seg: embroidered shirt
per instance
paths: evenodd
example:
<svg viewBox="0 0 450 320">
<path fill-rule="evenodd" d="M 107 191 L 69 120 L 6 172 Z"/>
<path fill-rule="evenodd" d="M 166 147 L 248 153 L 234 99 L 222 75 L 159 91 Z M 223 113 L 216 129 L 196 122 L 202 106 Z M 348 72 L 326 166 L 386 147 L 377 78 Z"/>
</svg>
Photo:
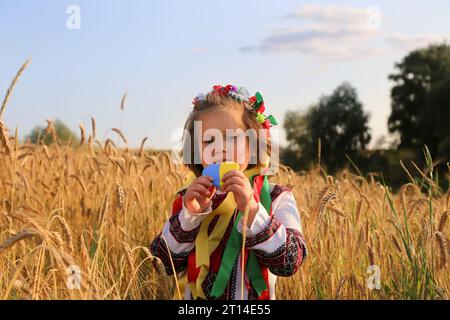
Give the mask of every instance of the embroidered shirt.
<svg viewBox="0 0 450 320">
<path fill-rule="evenodd" d="M 272 201 L 272 216 L 269 215 L 263 205 L 259 203 L 259 208 L 250 227 L 246 227 L 246 247 L 254 251 L 259 262 L 268 268 L 269 291 L 271 300 L 275 299 L 275 290 L 276 280 L 278 276 L 286 277 L 291 276 L 297 271 L 307 255 L 307 250 L 302 231 L 301 220 L 294 197 L 290 189 L 282 185 L 270 183 L 270 193 Z M 187 264 L 189 253 L 195 248 L 195 239 L 197 235 L 202 221 L 211 211 L 218 207 L 227 195 L 217 190 L 212 199 L 212 204 L 205 212 L 194 214 L 184 207 L 182 197 L 187 189 L 183 189 L 173 203 L 172 215 L 164 225 L 161 232 L 153 241 L 150 247 L 151 253 L 161 259 L 168 275 L 173 275 L 173 269 L 169 258 L 168 245 L 178 278 L 182 277 L 187 271 Z M 221 300 L 236 300 L 241 298 L 241 254 L 238 258 L 233 268 L 232 274 Z M 216 274 L 211 268 L 202 285 L 204 293 L 208 299 L 213 299 L 210 295 Z M 236 210 L 224 236 L 219 245 L 219 250 L 224 251 L 237 214 Z M 244 300 L 257 300 L 257 294 L 253 287 L 248 288 L 244 283 Z M 189 286 L 185 286 L 184 299 L 189 300 L 193 299 Z M 215 217 L 210 224 L 208 234 L 212 231 L 218 217 Z M 242 235 L 242 218 L 238 225 L 238 230 Z M 245 273 L 245 282 L 248 283 L 248 278 Z"/>
</svg>

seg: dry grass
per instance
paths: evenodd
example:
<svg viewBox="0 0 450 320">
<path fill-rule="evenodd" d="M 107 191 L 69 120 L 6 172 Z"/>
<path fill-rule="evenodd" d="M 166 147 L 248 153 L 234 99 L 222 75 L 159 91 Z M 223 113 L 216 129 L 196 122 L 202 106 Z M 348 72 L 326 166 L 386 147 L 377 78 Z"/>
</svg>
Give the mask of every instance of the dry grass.
<svg viewBox="0 0 450 320">
<path fill-rule="evenodd" d="M 162 153 L 151 156 L 144 152 L 118 149 L 111 145 L 107 148 L 96 147 L 91 150 L 86 146 L 75 149 L 57 144 L 48 147 L 23 144 L 12 150 L 11 157 L 3 150 L 0 159 L 5 165 L 0 168 L 0 269 L 0 297 L 10 299 L 53 299 L 57 298 L 110 299 L 147 299 L 170 298 L 177 290 L 174 280 L 165 276 L 161 268 L 155 269 L 151 261 L 157 261 L 148 251 L 148 245 L 161 229 L 169 214 L 174 193 L 182 183 L 186 169 L 170 162 L 170 156 Z M 278 278 L 277 295 L 279 299 L 334 299 L 447 298 L 450 287 L 448 256 L 448 227 L 446 223 L 449 206 L 449 194 L 437 193 L 431 197 L 422 193 L 415 184 L 405 185 L 397 195 L 389 194 L 381 184 L 344 171 L 335 179 L 322 175 L 319 169 L 298 174 L 285 167 L 281 167 L 279 174 L 269 180 L 292 186 L 302 219 L 303 229 L 308 244 L 309 256 L 297 274 L 289 278 Z M 368 265 L 377 264 L 381 268 L 382 286 L 381 290 L 370 290 L 365 286 Z M 82 287 L 78 290 L 67 290 L 67 268 L 72 265 L 79 266 L 82 274 Z"/>
<path fill-rule="evenodd" d="M 75 148 L 56 143 L 46 146 L 13 143 L 0 119 L 0 248 L 0 299 L 158 299 L 171 298 L 178 289 L 174 279 L 165 275 L 160 261 L 149 253 L 148 245 L 159 232 L 170 214 L 173 196 L 187 172 L 184 167 L 172 163 L 170 155 L 164 153 L 148 154 L 144 149 L 145 138 L 139 150 L 117 149 L 110 138 L 103 142 L 96 140 L 95 122 L 92 118 L 92 132 L 87 139 L 88 143 Z M 307 172 L 296 173 L 286 167 L 281 167 L 279 173 L 269 179 L 292 187 L 301 217 L 304 234 L 308 245 L 309 255 L 300 270 L 293 277 L 277 279 L 277 299 L 448 299 L 450 287 L 449 270 L 449 227 L 447 222 L 450 200 L 450 193 L 439 191 L 427 175 L 420 173 L 417 178 L 408 172 L 411 183 L 405 184 L 397 194 L 392 194 L 371 175 L 365 177 L 357 176 L 345 171 L 335 177 L 325 176 L 319 167 Z M 381 289 L 369 290 L 366 284 L 368 267 L 375 264 L 381 269 Z M 80 289 L 69 290 L 67 285 L 74 267 L 81 272 Z M 125 143 L 127 139 L 119 129 L 114 130 Z M 81 132 L 86 136 L 86 128 L 80 127 Z M 429 189 L 418 188 L 428 183 Z"/>
</svg>

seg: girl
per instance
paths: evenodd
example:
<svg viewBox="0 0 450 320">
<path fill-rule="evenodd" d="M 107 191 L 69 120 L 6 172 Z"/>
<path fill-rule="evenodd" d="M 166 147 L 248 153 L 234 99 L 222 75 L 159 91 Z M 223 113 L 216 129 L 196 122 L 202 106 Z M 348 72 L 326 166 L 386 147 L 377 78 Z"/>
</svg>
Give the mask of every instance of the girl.
<svg viewBox="0 0 450 320">
<path fill-rule="evenodd" d="M 150 247 L 152 254 L 161 259 L 167 274 L 172 275 L 176 271 L 185 299 L 245 299 L 252 300 L 275 299 L 275 285 L 277 276 L 290 277 L 297 271 L 308 254 L 302 232 L 301 221 L 292 192 L 285 186 L 268 182 L 266 175 L 260 173 L 268 166 L 267 159 L 271 149 L 269 129 L 277 123 L 273 117 L 264 115 L 265 106 L 260 92 L 251 97 L 243 87 L 228 86 L 216 86 L 206 95 L 199 94 L 193 101 L 194 107 L 186 122 L 185 128 L 183 157 L 192 173 L 192 179 L 177 192 L 172 208 L 172 215 L 164 225 L 161 232 L 153 241 Z M 212 177 L 202 175 L 203 169 L 210 163 L 220 163 L 231 161 L 239 164 L 239 170 L 232 170 L 223 175 L 220 187 L 214 186 Z M 251 131 L 258 143 L 251 145 L 249 136 L 245 136 L 244 143 L 238 143 L 235 138 L 226 137 L 226 143 L 219 143 L 223 135 L 231 130 L 235 132 Z M 241 255 L 244 234 L 245 238 L 244 260 Z M 247 218 L 244 230 L 243 212 Z M 200 131 L 200 138 L 195 135 L 196 130 Z M 210 132 L 220 133 L 211 136 Z M 192 158 L 200 160 L 193 162 Z"/>
</svg>

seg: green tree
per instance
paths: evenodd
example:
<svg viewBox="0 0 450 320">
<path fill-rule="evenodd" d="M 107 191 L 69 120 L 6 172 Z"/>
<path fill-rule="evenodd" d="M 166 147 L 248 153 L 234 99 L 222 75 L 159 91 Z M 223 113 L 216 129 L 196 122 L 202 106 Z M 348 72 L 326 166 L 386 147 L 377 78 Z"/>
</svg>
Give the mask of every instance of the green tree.
<svg viewBox="0 0 450 320">
<path fill-rule="evenodd" d="M 60 143 L 69 143 L 74 144 L 78 142 L 78 139 L 75 133 L 70 130 L 68 126 L 58 119 L 57 118 L 54 122 L 49 122 L 46 128 L 39 126 L 37 126 L 31 130 L 31 132 L 26 136 L 25 140 L 36 144 L 43 143 L 47 145 L 52 144 L 55 140 L 54 136 L 56 133 L 56 140 Z"/>
<path fill-rule="evenodd" d="M 417 160 L 422 159 L 423 146 L 427 145 L 432 155 L 437 159 L 446 160 L 450 159 L 450 128 L 449 124 L 450 114 L 450 46 L 443 44 L 439 44 L 416 50 L 408 54 L 401 62 L 396 64 L 396 72 L 390 75 L 389 79 L 395 83 L 391 91 L 391 113 L 388 120 L 388 126 L 390 133 L 398 133 L 400 141 L 399 148 L 413 150 Z"/>
<path fill-rule="evenodd" d="M 284 125 L 289 145 L 285 153 L 287 163 L 297 169 L 310 163 L 317 159 L 320 138 L 321 156 L 321 162 L 332 174 L 340 169 L 347 163 L 346 154 L 354 160 L 359 159 L 362 153 L 366 148 L 371 138 L 368 122 L 369 115 L 364 112 L 362 104 L 359 100 L 356 89 L 347 82 L 344 82 L 335 89 L 331 95 L 325 95 L 320 98 L 318 103 L 310 107 L 306 113 L 301 113 L 297 111 L 291 111 L 286 114 Z"/>
<path fill-rule="evenodd" d="M 281 155 L 283 159 L 283 162 L 295 170 L 305 169 L 314 158 L 314 148 L 311 147 L 313 143 L 310 131 L 309 122 L 312 106 L 307 113 L 299 111 L 287 111 L 284 122 L 284 128 L 286 132 L 286 138 L 289 143 L 288 147 L 281 150 Z"/>
</svg>

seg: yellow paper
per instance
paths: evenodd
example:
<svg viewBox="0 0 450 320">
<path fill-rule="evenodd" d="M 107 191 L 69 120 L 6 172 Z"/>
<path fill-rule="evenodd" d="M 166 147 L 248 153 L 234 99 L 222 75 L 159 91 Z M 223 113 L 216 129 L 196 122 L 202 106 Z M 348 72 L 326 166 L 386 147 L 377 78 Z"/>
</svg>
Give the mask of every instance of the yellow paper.
<svg viewBox="0 0 450 320">
<path fill-rule="evenodd" d="M 228 172 L 232 170 L 239 170 L 239 166 L 237 163 L 233 162 L 225 162 L 221 164 L 219 170 L 220 181 L 220 185 L 222 185 L 222 179 L 224 175 Z"/>
</svg>

